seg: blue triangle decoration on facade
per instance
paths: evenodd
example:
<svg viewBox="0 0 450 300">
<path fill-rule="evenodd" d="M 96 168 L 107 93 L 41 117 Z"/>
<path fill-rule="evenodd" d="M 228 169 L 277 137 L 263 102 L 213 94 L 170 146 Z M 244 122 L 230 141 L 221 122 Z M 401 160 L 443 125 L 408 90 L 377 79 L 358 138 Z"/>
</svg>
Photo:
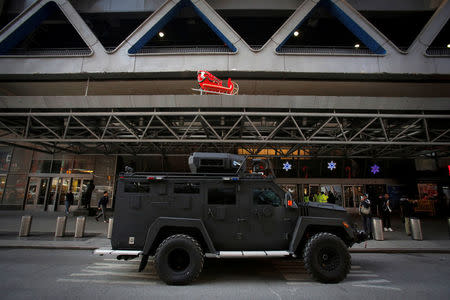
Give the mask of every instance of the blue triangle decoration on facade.
<svg viewBox="0 0 450 300">
<path fill-rule="evenodd" d="M 340 21 L 343 25 L 366 45 L 370 49 L 373 54 L 377 54 L 382 55 L 386 54 L 386 50 L 364 30 L 351 18 L 343 11 L 331 0 L 321 0 L 302 20 L 296 27 L 283 41 L 276 49 L 277 52 L 281 52 L 281 49 L 284 45 L 298 28 L 307 20 L 311 17 L 312 13 L 319 7 L 323 7 L 333 16 Z"/>
<path fill-rule="evenodd" d="M 5 55 L 17 46 L 31 34 L 40 26 L 42 22 L 46 20 L 56 12 L 59 11 L 61 14 L 62 12 L 58 5 L 53 1 L 49 1 L 39 9 L 31 16 L 27 19 L 16 29 L 10 34 L 2 41 L 0 43 L 0 55 Z M 88 47 L 85 42 L 86 49 Z"/>
<path fill-rule="evenodd" d="M 147 32 L 128 50 L 128 54 L 137 54 L 146 44 L 149 41 L 171 20 L 178 15 L 182 8 L 187 6 L 191 6 L 196 13 L 211 29 L 227 46 L 232 52 L 236 52 L 237 49 L 225 36 L 190 0 L 181 0 L 163 17 Z"/>
</svg>

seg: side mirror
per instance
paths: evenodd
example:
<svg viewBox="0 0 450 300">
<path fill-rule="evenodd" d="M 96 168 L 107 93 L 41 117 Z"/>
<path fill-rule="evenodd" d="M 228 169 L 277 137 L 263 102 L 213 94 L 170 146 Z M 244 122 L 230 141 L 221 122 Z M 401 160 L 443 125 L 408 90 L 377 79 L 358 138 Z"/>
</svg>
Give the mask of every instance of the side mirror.
<svg viewBox="0 0 450 300">
<path fill-rule="evenodd" d="M 285 192 L 284 202 L 284 206 L 290 208 L 298 208 L 298 207 L 294 200 L 293 202 L 292 194 L 289 191 Z"/>
</svg>

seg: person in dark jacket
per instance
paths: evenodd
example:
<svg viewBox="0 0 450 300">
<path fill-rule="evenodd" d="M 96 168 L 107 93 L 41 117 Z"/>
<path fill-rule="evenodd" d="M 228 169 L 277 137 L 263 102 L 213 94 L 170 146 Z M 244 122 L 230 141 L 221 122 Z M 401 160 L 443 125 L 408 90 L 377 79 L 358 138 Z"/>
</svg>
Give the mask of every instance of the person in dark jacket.
<svg viewBox="0 0 450 300">
<path fill-rule="evenodd" d="M 391 221 L 390 217 L 392 210 L 390 202 L 389 194 L 387 192 L 384 196 L 383 202 L 382 205 L 382 220 L 384 228 L 384 231 L 391 231 L 392 233 L 393 229 L 391 227 Z"/>
<path fill-rule="evenodd" d="M 74 201 L 74 196 L 71 190 L 69 190 L 69 191 L 65 196 L 65 214 L 68 215 L 69 215 L 70 211 L 70 206 L 73 205 Z"/>
<path fill-rule="evenodd" d="M 367 235 L 369 239 L 373 238 L 372 232 L 372 228 L 371 219 L 372 221 L 371 214 L 371 202 L 368 198 L 368 194 L 362 194 L 359 208 L 359 212 L 362 217 L 364 231 Z"/>
<path fill-rule="evenodd" d="M 108 203 L 109 199 L 107 190 L 106 192 L 105 190 L 104 195 L 99 201 L 98 204 L 98 213 L 96 217 L 95 216 L 96 222 L 102 216 L 105 223 L 107 223 L 106 216 L 106 207 Z"/>
</svg>

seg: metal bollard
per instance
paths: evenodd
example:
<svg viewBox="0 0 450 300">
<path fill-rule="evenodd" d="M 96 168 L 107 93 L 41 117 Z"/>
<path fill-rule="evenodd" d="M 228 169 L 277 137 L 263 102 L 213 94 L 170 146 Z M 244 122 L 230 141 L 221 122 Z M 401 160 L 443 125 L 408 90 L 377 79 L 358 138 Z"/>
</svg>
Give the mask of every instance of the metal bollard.
<svg viewBox="0 0 450 300">
<path fill-rule="evenodd" d="M 20 229 L 19 233 L 19 237 L 22 237 L 29 236 L 31 227 L 32 220 L 32 216 L 22 216 Z"/>
<path fill-rule="evenodd" d="M 373 235 L 375 240 L 381 241 L 384 240 L 383 228 L 381 219 L 377 217 L 373 217 L 375 218 L 372 218 Z"/>
<path fill-rule="evenodd" d="M 66 224 L 67 218 L 66 216 L 62 216 L 57 218 L 57 222 L 56 226 L 55 237 L 63 237 L 65 234 Z"/>
<path fill-rule="evenodd" d="M 111 239 L 112 235 L 113 223 L 113 218 L 109 218 L 108 230 L 107 234 L 107 238 L 110 239 Z"/>
<path fill-rule="evenodd" d="M 420 219 L 416 218 L 412 218 L 410 219 L 411 225 L 412 239 L 417 240 L 423 240 L 422 232 L 421 227 Z"/>
<path fill-rule="evenodd" d="M 82 238 L 84 235 L 86 221 L 86 217 L 84 216 L 78 216 L 76 220 L 75 234 L 75 238 Z"/>
<path fill-rule="evenodd" d="M 407 235 L 410 236 L 411 236 L 411 225 L 410 218 L 406 217 L 405 218 L 405 230 Z"/>
</svg>

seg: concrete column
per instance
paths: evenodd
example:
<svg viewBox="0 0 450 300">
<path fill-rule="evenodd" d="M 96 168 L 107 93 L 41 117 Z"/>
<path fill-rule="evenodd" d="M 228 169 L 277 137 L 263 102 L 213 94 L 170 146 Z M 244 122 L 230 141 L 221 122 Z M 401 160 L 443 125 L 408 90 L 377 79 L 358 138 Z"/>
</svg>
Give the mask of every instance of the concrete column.
<svg viewBox="0 0 450 300">
<path fill-rule="evenodd" d="M 379 218 L 376 217 L 372 218 L 373 231 L 373 235 L 375 240 L 384 240 L 384 236 L 383 231 L 382 220 Z"/>
<path fill-rule="evenodd" d="M 32 220 L 32 216 L 22 216 L 21 223 L 21 225 L 19 233 L 19 237 L 29 236 L 30 231 L 31 227 Z"/>
<path fill-rule="evenodd" d="M 66 227 L 67 218 L 66 216 L 62 216 L 57 218 L 56 228 L 55 233 L 55 237 L 62 237 L 65 235 L 65 231 Z"/>
<path fill-rule="evenodd" d="M 420 219 L 416 218 L 412 218 L 410 219 L 411 225 L 412 239 L 417 240 L 423 240 L 422 232 L 421 227 Z"/>
<path fill-rule="evenodd" d="M 79 216 L 78 218 L 77 216 L 76 223 L 75 234 L 75 238 L 82 238 L 84 235 L 86 221 L 86 217 L 84 216 Z"/>
<path fill-rule="evenodd" d="M 109 239 L 111 239 L 112 236 L 113 222 L 114 221 L 113 218 L 109 218 L 108 228 L 107 237 Z"/>
</svg>

